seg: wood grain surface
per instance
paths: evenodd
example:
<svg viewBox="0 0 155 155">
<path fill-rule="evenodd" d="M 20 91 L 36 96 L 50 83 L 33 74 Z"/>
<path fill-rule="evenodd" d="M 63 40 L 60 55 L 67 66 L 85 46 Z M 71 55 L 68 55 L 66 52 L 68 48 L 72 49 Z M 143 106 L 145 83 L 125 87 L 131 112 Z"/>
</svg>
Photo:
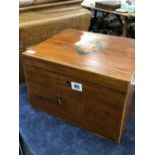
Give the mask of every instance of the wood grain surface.
<svg viewBox="0 0 155 155">
<path fill-rule="evenodd" d="M 117 37 L 96 34 L 70 29 L 63 32 L 34 47 L 31 51 L 23 52 L 24 71 L 25 69 L 26 80 L 30 101 L 33 107 L 46 112 L 59 118 L 100 135 L 115 142 L 119 143 L 123 134 L 126 124 L 133 98 L 133 91 L 132 83 L 134 79 L 134 41 L 130 39 L 125 39 Z M 75 46 L 90 43 L 96 40 L 101 41 L 103 45 L 97 52 L 89 53 L 80 55 Z M 82 92 L 71 89 L 71 81 L 77 82 L 82 84 L 83 88 Z M 56 101 L 59 95 L 61 98 L 61 103 Z M 95 48 L 92 46 L 84 47 L 84 49 Z"/>
<path fill-rule="evenodd" d="M 55 36 L 38 45 L 32 49 L 37 53 L 33 54 L 30 54 L 26 52 L 23 54 L 32 58 L 38 59 L 37 63 L 42 63 L 42 60 L 49 64 L 49 69 L 47 64 L 46 69 L 54 70 L 50 64 L 52 63 L 61 65 L 68 69 L 72 70 L 72 68 L 79 70 L 83 73 L 87 72 L 94 77 L 92 82 L 94 82 L 96 76 L 101 77 L 101 79 L 105 78 L 103 82 L 106 86 L 106 81 L 109 86 L 123 91 L 127 91 L 128 85 L 132 79 L 134 75 L 134 40 L 125 38 L 117 37 L 113 36 L 103 35 L 92 33 L 70 29 L 64 31 L 58 35 Z M 89 44 L 89 42 L 97 42 L 95 41 L 101 42 L 102 46 L 97 52 L 83 55 L 80 55 L 77 50 L 77 46 L 78 42 L 81 46 Z M 77 75 L 77 77 L 81 78 L 81 75 Z M 117 86 L 114 86 L 114 82 L 115 84 Z M 99 78 L 95 80 L 99 80 Z M 101 81 L 98 82 L 102 83 Z"/>
<path fill-rule="evenodd" d="M 106 9 L 99 8 L 95 6 L 92 6 L 88 5 L 90 6 L 86 5 L 82 5 L 82 7 L 93 10 L 95 10 L 103 12 L 111 13 L 115 15 L 118 15 L 126 17 L 135 17 L 135 13 L 127 13 L 116 11 L 114 11 Z"/>
<path fill-rule="evenodd" d="M 42 8 L 43 9 L 44 8 L 48 8 L 57 7 L 61 5 L 65 6 L 73 4 L 79 4 L 79 6 L 82 1 L 83 0 L 67 0 L 63 1 L 64 0 L 57 2 L 58 1 L 47 3 L 47 2 L 40 4 L 35 5 L 35 4 L 23 7 L 20 7 L 19 10 L 20 12 L 32 10 L 36 10 Z"/>
</svg>

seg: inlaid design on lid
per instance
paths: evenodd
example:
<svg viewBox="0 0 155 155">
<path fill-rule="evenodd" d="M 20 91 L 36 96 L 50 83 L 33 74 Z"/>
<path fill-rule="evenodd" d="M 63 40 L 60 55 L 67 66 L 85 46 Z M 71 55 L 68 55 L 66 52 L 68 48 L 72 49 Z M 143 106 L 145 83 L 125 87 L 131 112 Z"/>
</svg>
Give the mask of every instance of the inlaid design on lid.
<svg viewBox="0 0 155 155">
<path fill-rule="evenodd" d="M 84 42 L 85 43 L 81 42 L 77 43 L 76 46 L 77 52 L 81 55 L 93 53 L 97 52 L 102 48 L 102 44 L 101 41 L 97 40 L 90 40 L 92 41 Z"/>
</svg>

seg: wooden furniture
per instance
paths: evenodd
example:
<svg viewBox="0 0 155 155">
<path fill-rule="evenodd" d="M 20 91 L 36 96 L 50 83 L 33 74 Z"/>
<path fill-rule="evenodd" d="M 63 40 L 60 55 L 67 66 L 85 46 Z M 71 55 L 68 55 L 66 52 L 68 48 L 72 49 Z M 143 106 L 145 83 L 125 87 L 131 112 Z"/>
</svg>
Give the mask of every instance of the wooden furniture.
<svg viewBox="0 0 155 155">
<path fill-rule="evenodd" d="M 20 75 L 20 82 L 24 81 L 24 75 L 21 54 L 24 50 L 28 49 L 37 44 L 58 33 L 65 29 L 72 28 L 87 31 L 89 27 L 91 18 L 91 14 L 88 10 L 83 8 L 80 6 L 81 0 L 64 0 L 66 1 L 61 1 L 57 2 L 49 3 L 34 5 L 20 8 L 19 18 L 20 22 L 19 24 L 20 40 L 20 50 L 19 54 L 20 60 L 19 58 L 20 65 L 19 69 Z"/>
<path fill-rule="evenodd" d="M 115 1 L 103 1 L 95 2 L 95 6 L 98 8 L 109 10 L 112 10 L 113 11 L 119 8 L 120 8 L 121 4 L 120 6 L 120 2 L 118 2 L 114 0 Z"/>
<path fill-rule="evenodd" d="M 115 15 L 118 19 L 122 27 L 122 32 L 123 32 L 122 36 L 125 37 L 127 37 L 127 29 L 129 22 L 129 18 L 135 18 L 135 14 L 125 13 L 120 12 L 106 9 L 98 8 L 100 7 L 95 6 L 81 5 L 85 8 L 87 8 L 91 10 L 94 10 L 94 16 L 95 20 L 97 16 L 97 11 L 99 11 L 112 14 Z"/>
<path fill-rule="evenodd" d="M 19 0 L 19 5 L 21 9 L 22 7 L 26 7 L 29 6 L 32 7 L 32 6 L 36 6 L 41 4 L 53 3 L 53 2 L 61 2 L 61 1 L 65 1 L 65 0 Z M 67 1 L 67 0 L 66 1 Z"/>
<path fill-rule="evenodd" d="M 133 84 L 134 80 L 134 40 L 125 38 L 104 35 L 70 29 L 69 29 L 41 43 L 30 50 L 23 53 L 23 60 L 26 78 L 26 80 L 30 101 L 33 107 L 46 112 L 55 116 L 101 135 L 118 143 L 120 142 L 130 111 L 134 90 Z"/>
</svg>

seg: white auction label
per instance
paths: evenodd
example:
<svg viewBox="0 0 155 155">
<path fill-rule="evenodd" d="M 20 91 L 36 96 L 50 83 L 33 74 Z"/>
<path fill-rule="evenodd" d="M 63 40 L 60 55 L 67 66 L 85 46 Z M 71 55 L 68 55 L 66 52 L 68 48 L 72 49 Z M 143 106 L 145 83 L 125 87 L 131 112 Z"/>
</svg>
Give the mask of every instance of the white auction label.
<svg viewBox="0 0 155 155">
<path fill-rule="evenodd" d="M 74 90 L 82 92 L 82 84 L 81 83 L 71 82 L 71 88 Z"/>
<path fill-rule="evenodd" d="M 35 54 L 37 52 L 33 50 L 27 50 L 26 53 L 33 54 Z"/>
</svg>

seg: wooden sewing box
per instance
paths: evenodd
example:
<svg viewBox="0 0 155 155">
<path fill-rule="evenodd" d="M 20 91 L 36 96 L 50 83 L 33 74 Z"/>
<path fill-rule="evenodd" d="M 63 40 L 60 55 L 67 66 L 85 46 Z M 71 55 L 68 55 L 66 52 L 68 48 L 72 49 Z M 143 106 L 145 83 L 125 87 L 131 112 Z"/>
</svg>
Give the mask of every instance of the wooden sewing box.
<svg viewBox="0 0 155 155">
<path fill-rule="evenodd" d="M 132 107 L 134 92 L 134 59 L 135 55 L 134 48 L 135 43 L 133 39 L 99 34 L 71 29 L 68 29 L 44 41 L 31 49 L 23 53 L 23 61 L 27 87 L 31 104 L 33 107 L 71 123 L 100 135 L 117 143 L 119 143 L 126 125 Z"/>
</svg>

